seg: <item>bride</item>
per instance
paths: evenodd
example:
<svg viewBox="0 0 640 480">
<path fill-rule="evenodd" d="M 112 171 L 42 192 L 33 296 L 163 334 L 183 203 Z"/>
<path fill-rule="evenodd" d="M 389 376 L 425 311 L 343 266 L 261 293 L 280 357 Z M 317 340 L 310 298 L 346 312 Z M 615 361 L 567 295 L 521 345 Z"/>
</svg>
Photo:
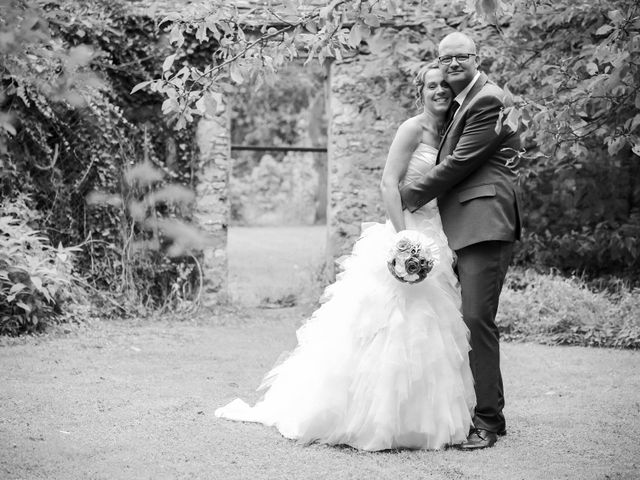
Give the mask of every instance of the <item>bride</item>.
<svg viewBox="0 0 640 480">
<path fill-rule="evenodd" d="M 340 263 L 343 269 L 335 282 L 326 288 L 319 307 L 297 332 L 298 346 L 267 374 L 259 388 L 265 394 L 252 408 L 239 398 L 216 410 L 216 416 L 233 420 L 257 422 L 276 427 L 283 436 L 306 443 L 342 444 L 369 451 L 404 448 L 437 449 L 464 441 L 471 426 L 475 397 L 468 357 L 468 331 L 462 319 L 459 285 L 452 268 L 453 259 L 443 230 L 435 199 L 412 214 L 402 208 L 398 187 L 419 178 L 434 165 L 441 132 L 453 94 L 438 68 L 425 67 L 416 76 L 418 103 L 424 107 L 421 113 L 405 121 L 399 128 L 391 145 L 381 181 L 382 195 L 388 218 L 385 224 L 364 224 L 362 234 L 348 257 Z M 440 250 L 440 261 L 425 280 L 415 284 L 401 283 L 389 273 L 385 260 L 398 231 L 417 230 L 436 243 Z"/>
</svg>

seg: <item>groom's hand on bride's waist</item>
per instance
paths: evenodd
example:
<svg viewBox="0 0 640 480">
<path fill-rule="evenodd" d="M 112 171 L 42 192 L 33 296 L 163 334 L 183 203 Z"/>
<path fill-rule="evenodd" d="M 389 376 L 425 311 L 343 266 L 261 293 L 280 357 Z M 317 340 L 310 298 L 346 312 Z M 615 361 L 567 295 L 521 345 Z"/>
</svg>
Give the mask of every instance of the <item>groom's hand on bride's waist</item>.
<svg viewBox="0 0 640 480">
<path fill-rule="evenodd" d="M 425 204 L 418 201 L 414 202 L 411 201 L 411 197 L 416 195 L 411 195 L 408 191 L 408 184 L 399 188 L 402 206 L 403 210 L 407 210 L 412 213 L 414 212 Z"/>
</svg>

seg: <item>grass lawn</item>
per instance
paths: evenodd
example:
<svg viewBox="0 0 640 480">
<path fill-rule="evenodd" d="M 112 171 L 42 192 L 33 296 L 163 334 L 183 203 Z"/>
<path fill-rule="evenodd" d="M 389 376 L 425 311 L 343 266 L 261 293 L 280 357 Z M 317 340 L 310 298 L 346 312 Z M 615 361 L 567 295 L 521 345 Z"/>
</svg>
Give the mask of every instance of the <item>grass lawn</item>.
<svg viewBox="0 0 640 480">
<path fill-rule="evenodd" d="M 354 479 L 635 479 L 640 465 L 640 444 L 636 438 L 640 427 L 640 351 L 551 346 L 505 343 L 502 348 L 509 434 L 492 449 L 471 453 L 454 450 L 368 453 L 319 445 L 303 446 L 283 438 L 273 429 L 254 424 L 237 423 L 214 418 L 214 409 L 238 396 L 253 402 L 258 397 L 254 389 L 281 352 L 295 346 L 295 330 L 309 311 L 299 307 L 286 309 L 255 309 L 221 312 L 182 322 L 167 318 L 151 322 L 96 322 L 71 333 L 6 341 L 0 351 L 0 478 L 5 479 Z"/>
<path fill-rule="evenodd" d="M 291 227 L 229 230 L 230 284 L 234 305 L 179 321 L 169 316 L 154 320 L 94 321 L 78 327 L 61 327 L 44 336 L 0 340 L 0 480 L 55 479 L 73 480 L 152 479 L 501 479 L 635 479 L 640 468 L 640 396 L 640 351 L 573 347 L 556 347 L 524 343 L 502 343 L 502 365 L 505 384 L 508 433 L 494 448 L 477 452 L 441 451 L 359 452 L 352 449 L 318 445 L 302 446 L 281 437 L 275 429 L 214 418 L 215 409 L 238 396 L 253 403 L 258 397 L 254 389 L 279 355 L 295 346 L 295 331 L 311 312 L 318 288 L 316 277 L 323 260 L 325 227 Z M 505 303 L 522 311 L 522 299 L 528 299 L 531 319 L 538 314 L 537 297 L 516 297 L 514 292 Z M 279 299 L 293 295 L 298 305 L 292 308 L 278 308 Z"/>
<path fill-rule="evenodd" d="M 232 302 L 246 305 L 273 304 L 293 294 L 298 300 L 311 301 L 317 295 L 316 278 L 323 265 L 326 240 L 326 226 L 261 227 L 231 227 L 228 233 L 229 291 Z"/>
</svg>

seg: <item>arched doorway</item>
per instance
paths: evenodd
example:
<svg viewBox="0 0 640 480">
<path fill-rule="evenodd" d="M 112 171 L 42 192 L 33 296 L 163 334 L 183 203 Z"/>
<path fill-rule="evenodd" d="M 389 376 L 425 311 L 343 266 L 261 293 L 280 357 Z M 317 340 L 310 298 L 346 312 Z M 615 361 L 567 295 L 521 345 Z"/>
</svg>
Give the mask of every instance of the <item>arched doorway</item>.
<svg viewBox="0 0 640 480">
<path fill-rule="evenodd" d="M 305 67 L 300 63 L 293 63 L 279 73 L 272 83 L 255 90 L 252 85 L 241 86 L 229 100 L 231 120 L 231 162 L 229 184 L 230 219 L 228 233 L 229 301 L 245 305 L 269 307 L 289 306 L 310 301 L 316 297 L 324 279 L 327 206 L 327 81 L 326 69 L 319 66 Z"/>
</svg>

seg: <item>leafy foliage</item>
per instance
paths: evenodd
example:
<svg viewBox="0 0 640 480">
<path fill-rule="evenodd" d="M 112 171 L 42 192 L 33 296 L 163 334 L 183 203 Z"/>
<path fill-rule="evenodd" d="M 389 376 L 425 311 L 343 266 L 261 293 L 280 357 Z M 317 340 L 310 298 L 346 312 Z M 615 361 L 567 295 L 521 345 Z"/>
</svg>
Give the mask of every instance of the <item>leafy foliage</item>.
<svg viewBox="0 0 640 480">
<path fill-rule="evenodd" d="M 196 297 L 193 287 L 202 281 L 202 276 L 196 256 L 209 244 L 209 239 L 198 229 L 182 219 L 189 217 L 195 197 L 192 190 L 176 184 L 163 182 L 164 173 L 160 169 L 153 167 L 147 157 L 143 162 L 127 168 L 123 175 L 120 192 L 91 191 L 87 198 L 88 205 L 108 211 L 116 211 L 121 221 L 121 227 L 126 236 L 121 252 L 121 289 L 132 308 L 141 307 L 143 311 L 150 307 L 174 306 L 178 303 Z M 178 264 L 172 260 L 177 258 L 183 259 Z"/>
<path fill-rule="evenodd" d="M 421 14 L 430 31 L 425 36 L 416 25 L 383 25 L 388 20 L 398 18 L 394 2 L 334 2 L 323 8 L 305 10 L 285 8 L 280 13 L 265 8 L 262 14 L 270 19 L 285 18 L 282 29 L 258 30 L 249 22 L 241 24 L 236 10 L 169 15 L 163 23 L 177 40 L 179 31 L 196 30 L 201 40 L 210 29 L 218 45 L 214 63 L 194 76 L 192 67 L 183 62 L 180 72 L 165 69 L 163 79 L 153 82 L 154 89 L 179 97 L 169 114 L 175 116 L 206 114 L 206 109 L 191 107 L 209 89 L 222 92 L 232 83 L 240 83 L 248 77 L 258 83 L 282 63 L 305 53 L 308 60 L 331 58 L 338 60 L 357 51 L 377 56 L 380 60 L 372 63 L 371 74 L 385 79 L 384 94 L 373 87 L 370 102 L 363 106 L 362 116 L 387 114 L 410 107 L 406 101 L 389 101 L 389 97 L 411 98 L 408 79 L 424 62 L 436 56 L 437 41 L 453 27 L 472 33 L 480 47 L 481 67 L 513 93 L 514 106 L 505 110 L 503 120 L 516 128 L 522 124 L 527 151 L 519 156 L 525 203 L 525 241 L 517 254 L 518 262 L 595 275 L 621 274 L 640 282 L 640 138 L 638 132 L 640 125 L 640 11 L 636 1 L 625 0 L 585 2 L 536 0 L 514 0 L 503 3 L 487 1 L 443 2 L 435 0 Z M 173 81 L 181 74 L 185 88 Z"/>
<path fill-rule="evenodd" d="M 233 91 L 229 87 L 251 79 L 256 88 L 271 77 L 285 63 L 299 58 L 306 49 L 306 63 L 317 57 L 321 64 L 328 58 L 342 59 L 344 53 L 357 47 L 370 33 L 373 27 L 379 27 L 382 19 L 390 19 L 395 8 L 395 1 L 374 2 L 335 0 L 324 6 L 304 6 L 292 1 L 275 10 L 268 6 L 256 6 L 249 15 L 243 15 L 236 6 L 222 0 L 214 0 L 203 9 L 201 5 L 187 7 L 178 12 L 171 13 L 161 20 L 160 26 L 168 32 L 170 42 L 177 49 L 163 61 L 161 78 L 139 83 L 134 90 L 145 88 L 164 94 L 163 112 L 175 121 L 176 128 L 181 129 L 196 116 L 212 114 L 223 93 Z M 200 43 L 205 43 L 213 50 L 212 63 L 203 68 L 192 65 L 183 49 L 190 34 Z M 344 27 L 347 21 L 354 22 L 350 29 Z"/>
<path fill-rule="evenodd" d="M 592 292 L 582 279 L 575 277 L 567 278 L 554 274 L 542 275 L 530 269 L 526 270 L 517 269 L 508 275 L 505 285 L 496 322 L 503 339 L 521 341 L 536 341 L 540 343 L 640 349 L 640 320 L 637 315 L 640 308 L 640 291 L 624 285 L 619 286 L 614 292 Z"/>
<path fill-rule="evenodd" d="M 85 296 L 73 267 L 73 255 L 80 249 L 76 247 L 63 247 L 60 243 L 57 248 L 51 247 L 46 238 L 28 225 L 27 219 L 32 220 L 38 216 L 26 206 L 24 195 L 11 202 L 3 202 L 2 209 L 4 215 L 0 217 L 0 335 L 16 335 L 21 333 L 41 331 L 49 324 L 55 321 L 63 311 L 63 304 L 83 300 Z"/>
<path fill-rule="evenodd" d="M 370 95 L 361 107 L 361 122 L 380 115 L 404 116 L 411 107 L 410 75 L 436 55 L 437 40 L 453 28 L 471 32 L 479 43 L 483 69 L 512 92 L 516 108 L 505 110 L 503 121 L 523 125 L 527 151 L 520 157 L 527 232 L 517 259 L 523 263 L 595 275 L 623 273 L 634 282 L 640 276 L 640 168 L 638 162 L 640 115 L 640 23 L 638 5 L 632 0 L 582 2 L 537 0 L 445 2 L 418 2 L 335 0 L 322 7 L 304 6 L 292 0 L 279 7 L 257 6 L 250 15 L 221 0 L 210 2 L 207 8 L 190 6 L 161 20 L 159 34 L 152 19 L 131 15 L 128 2 L 8 0 L 0 5 L 0 192 L 4 198 L 27 192 L 26 207 L 40 212 L 35 226 L 55 244 L 88 246 L 74 257 L 91 285 L 122 296 L 125 284 L 136 288 L 135 301 L 158 306 L 168 297 L 185 299 L 195 294 L 197 255 L 171 257 L 171 222 L 189 213 L 170 202 L 156 201 L 158 192 L 177 193 L 171 185 L 194 186 L 193 119 L 213 113 L 222 95 L 266 85 L 263 98 L 288 96 L 294 104 L 309 105 L 318 77 L 302 85 L 294 75 L 279 85 L 275 73 L 290 61 L 318 59 L 321 65 L 356 54 L 372 55 Z M 163 173 L 163 179 L 138 191 L 126 182 L 126 174 L 140 164 Z M 305 122 L 282 106 L 285 121 L 277 128 L 286 144 L 302 138 L 295 129 Z M 266 104 L 246 104 L 243 114 L 235 114 L 235 131 L 250 132 L 253 127 L 245 120 L 264 111 Z M 86 206 L 84 200 L 90 191 L 105 191 L 105 202 L 120 198 L 121 204 Z M 276 135 L 275 122 L 263 123 L 253 137 Z M 143 217 L 137 219 L 133 202 L 148 203 Z M 420 9 L 420 22 L 404 22 L 411 10 Z M 177 130 L 157 121 L 163 112 Z M 167 222 L 164 229 L 147 221 L 156 217 Z M 245 162 L 245 174 L 258 163 Z"/>
<path fill-rule="evenodd" d="M 246 175 L 231 182 L 230 196 L 232 215 L 232 220 L 239 224 L 262 225 L 313 224 L 315 217 L 315 193 L 318 180 L 318 176 L 313 166 L 313 159 L 311 155 L 289 153 L 281 161 L 277 161 L 270 155 L 264 155 L 259 164 Z"/>
<path fill-rule="evenodd" d="M 163 215 L 177 187 L 169 184 L 192 185 L 194 172 L 191 163 L 195 155 L 192 127 L 176 133 L 157 119 L 161 116 L 159 97 L 143 93 L 132 96 L 128 94 L 136 83 L 155 74 L 156 62 L 165 54 L 151 19 L 131 16 L 126 2 L 92 2 L 56 1 L 43 3 L 14 1 L 2 4 L 0 54 L 3 88 L 0 99 L 2 125 L 0 129 L 0 186 L 3 196 L 12 196 L 21 191 L 30 193 L 28 206 L 40 212 L 38 227 L 54 243 L 87 245 L 74 259 L 92 287 L 126 299 L 115 303 L 119 312 L 130 310 L 137 305 L 158 307 L 195 296 L 199 279 L 195 259 L 189 256 L 169 256 L 165 250 L 139 250 L 131 256 L 132 219 L 124 209 L 87 207 L 85 199 L 92 190 L 128 194 L 123 175 L 146 154 L 146 160 L 164 173 L 161 189 L 165 202 L 160 202 L 156 194 L 154 208 Z M 187 212 L 171 210 L 171 220 L 164 220 L 163 228 L 170 231 L 175 215 Z"/>
<path fill-rule="evenodd" d="M 495 77 L 507 84 L 522 109 L 507 115 L 507 121 L 521 121 L 526 127 L 525 140 L 529 153 L 522 163 L 528 234 L 519 255 L 519 261 L 559 267 L 566 271 L 584 272 L 591 275 L 622 274 L 640 281 L 640 132 L 640 6 L 632 0 L 586 2 L 514 1 L 505 19 L 507 23 L 498 42 L 487 41 L 488 66 Z"/>
</svg>

